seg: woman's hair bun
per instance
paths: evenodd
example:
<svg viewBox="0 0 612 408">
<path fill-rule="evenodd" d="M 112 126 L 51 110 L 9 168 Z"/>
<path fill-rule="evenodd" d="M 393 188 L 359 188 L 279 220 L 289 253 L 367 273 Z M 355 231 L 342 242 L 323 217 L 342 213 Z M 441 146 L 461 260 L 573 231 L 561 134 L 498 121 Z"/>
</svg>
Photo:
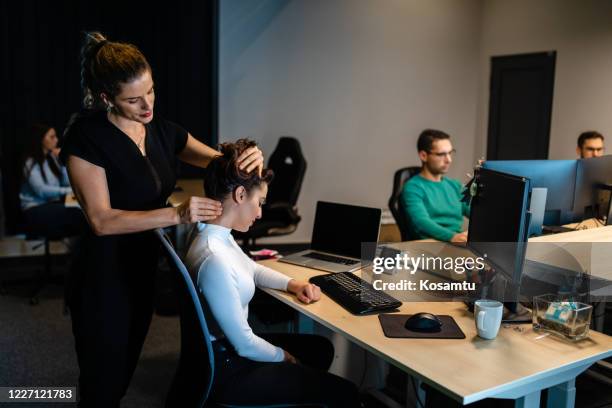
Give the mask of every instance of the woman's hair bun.
<svg viewBox="0 0 612 408">
<path fill-rule="evenodd" d="M 219 144 L 219 149 L 222 154 L 222 157 L 228 160 L 237 160 L 240 154 L 246 150 L 252 147 L 256 147 L 258 145 L 255 141 L 247 139 L 239 139 L 233 143 L 223 143 Z"/>
<path fill-rule="evenodd" d="M 243 186 L 249 192 L 255 187 L 264 183 L 270 183 L 273 178 L 273 173 L 271 169 L 263 169 L 260 177 L 256 168 L 249 173 L 239 168 L 238 159 L 242 153 L 250 148 L 258 146 L 255 141 L 247 139 L 240 139 L 232 143 L 221 143 L 219 146 L 220 155 L 214 158 L 207 167 L 204 182 L 206 197 L 220 201 L 224 199 L 238 187 Z"/>
</svg>

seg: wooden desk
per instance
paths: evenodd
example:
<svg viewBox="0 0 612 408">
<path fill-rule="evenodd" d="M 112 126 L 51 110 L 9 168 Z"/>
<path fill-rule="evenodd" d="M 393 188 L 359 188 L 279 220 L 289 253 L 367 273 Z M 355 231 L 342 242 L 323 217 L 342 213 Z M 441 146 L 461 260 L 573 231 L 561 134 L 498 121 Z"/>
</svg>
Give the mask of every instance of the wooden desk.
<svg viewBox="0 0 612 408">
<path fill-rule="evenodd" d="M 580 229 L 588 229 L 599 228 L 603 226 L 600 221 L 595 218 L 590 218 L 579 222 L 563 225 L 563 227 L 575 229 L 577 228 Z"/>
<path fill-rule="evenodd" d="M 178 179 L 176 185 L 181 188 L 181 191 L 176 191 L 171 194 L 168 201 L 173 207 L 177 207 L 183 202 L 192 196 L 204 196 L 203 183 L 202 179 Z"/>
<path fill-rule="evenodd" d="M 391 339 L 384 336 L 377 316 L 354 316 L 323 294 L 321 301 L 308 305 L 302 304 L 292 296 L 282 292 L 266 289 L 269 294 L 303 314 L 417 378 L 427 383 L 461 403 L 467 404 L 487 398 L 515 399 L 518 407 L 539 407 L 540 390 L 549 388 L 548 407 L 572 407 L 575 399 L 574 378 L 597 361 L 612 355 L 612 338 L 591 330 L 589 339 L 574 344 L 548 336 L 543 338 L 532 330 L 531 325 L 522 325 L 522 333 L 503 326 L 496 340 L 483 340 L 477 336 L 473 317 L 462 303 L 446 302 L 403 303 L 400 313 L 411 314 L 423 311 L 439 314 L 447 314 L 453 317 L 466 335 L 465 340 L 434 339 Z M 306 280 L 322 272 L 306 268 L 269 260 L 260 262 L 292 278 Z"/>
<path fill-rule="evenodd" d="M 174 207 L 176 207 L 192 196 L 204 196 L 203 185 L 203 181 L 199 179 L 179 179 L 176 184 L 182 190 L 173 192 L 167 201 Z M 68 207 L 80 207 L 75 195 L 71 194 L 66 195 L 64 204 Z"/>
<path fill-rule="evenodd" d="M 6 237 L 0 240 L 0 258 L 11 258 L 34 257 L 44 256 L 44 240 L 25 240 L 24 238 L 16 237 Z M 63 241 L 53 240 L 49 242 L 51 255 L 63 255 L 71 253 Z"/>
<path fill-rule="evenodd" d="M 561 259 L 567 259 L 567 255 L 571 255 L 578 263 L 582 270 L 594 276 L 612 281 L 612 245 L 612 226 L 602 227 L 534 237 L 529 239 L 529 244 L 546 243 L 551 245 L 528 245 L 526 258 L 561 267 L 565 266 L 559 263 Z M 540 254 L 546 252 L 545 256 Z"/>
<path fill-rule="evenodd" d="M 530 238 L 528 242 L 612 242 L 612 226 L 603 226 L 603 227 L 579 230 L 561 233 L 544 235 L 536 237 Z"/>
<path fill-rule="evenodd" d="M 379 238 L 379 242 L 401 242 L 401 236 L 399 228 L 396 223 L 381 223 Z"/>
<path fill-rule="evenodd" d="M 67 208 L 68 207 L 80 208 L 80 205 L 75 195 L 73 194 L 68 194 L 64 196 L 66 197 L 65 198 L 64 204 Z"/>
<path fill-rule="evenodd" d="M 563 233 L 551 234 L 529 238 L 529 244 L 536 243 L 551 244 L 549 245 L 528 245 L 526 255 L 527 259 L 564 268 L 568 267 L 561 262 L 567 260 L 567 255 L 571 255 L 580 265 L 583 271 L 587 271 L 592 275 L 612 281 L 612 241 L 612 225 L 598 228 L 572 231 Z M 429 239 L 392 244 L 394 248 L 405 249 L 409 246 L 424 245 L 426 249 L 428 244 L 433 243 L 444 244 L 439 241 Z M 453 251 L 458 252 L 456 256 L 461 256 L 461 248 L 450 246 L 444 252 L 452 256 Z M 438 245 L 438 249 L 443 248 Z"/>
</svg>

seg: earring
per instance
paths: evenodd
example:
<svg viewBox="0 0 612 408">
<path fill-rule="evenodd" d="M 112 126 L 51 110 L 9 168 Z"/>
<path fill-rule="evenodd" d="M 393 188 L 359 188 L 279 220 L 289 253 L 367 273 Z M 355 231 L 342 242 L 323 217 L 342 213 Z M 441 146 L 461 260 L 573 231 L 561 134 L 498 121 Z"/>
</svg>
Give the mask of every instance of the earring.
<svg viewBox="0 0 612 408">
<path fill-rule="evenodd" d="M 113 105 L 109 103 L 108 105 L 107 103 L 107 112 L 111 113 L 110 112 L 112 111 L 113 107 Z"/>
</svg>

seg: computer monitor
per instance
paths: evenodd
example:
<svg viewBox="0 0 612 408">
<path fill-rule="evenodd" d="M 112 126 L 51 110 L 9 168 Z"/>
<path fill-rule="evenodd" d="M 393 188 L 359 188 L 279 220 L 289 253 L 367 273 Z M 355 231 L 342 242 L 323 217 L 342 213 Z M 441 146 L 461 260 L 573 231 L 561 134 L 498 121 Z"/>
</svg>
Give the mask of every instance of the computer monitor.
<svg viewBox="0 0 612 408">
<path fill-rule="evenodd" d="M 475 178 L 476 190 L 471 202 L 470 219 L 468 233 L 468 247 L 475 253 L 486 258 L 486 262 L 496 271 L 506 278 L 507 286 L 500 286 L 500 279 L 496 282 L 499 289 L 497 296 L 503 297 L 506 310 L 502 320 L 506 322 L 524 322 L 530 319 L 530 313 L 525 309 L 520 307 L 518 300 L 522 275 L 525 259 L 530 219 L 530 215 L 528 211 L 530 187 L 530 179 L 492 170 L 486 168 L 482 168 L 476 171 Z M 487 282 L 485 286 L 491 286 L 492 282 Z"/>
<path fill-rule="evenodd" d="M 612 184 L 612 155 L 608 155 L 600 157 L 578 160 L 578 168 L 574 198 L 574 203 L 573 212 L 575 221 L 596 217 L 603 212 L 609 210 L 609 208 L 597 208 L 601 205 L 605 205 L 605 203 L 600 203 L 599 195 L 606 190 L 608 186 Z"/>
<path fill-rule="evenodd" d="M 526 244 L 528 236 L 529 217 L 528 208 L 530 185 L 530 180 L 526 178 L 492 170 L 487 168 L 478 169 L 475 176 L 476 192 L 472 198 L 468 234 L 468 247 L 476 253 L 486 257 L 489 264 L 507 277 L 509 281 L 519 285 L 525 256 Z"/>
<path fill-rule="evenodd" d="M 576 179 L 579 165 L 577 160 L 511 160 L 507 161 L 485 161 L 482 167 L 505 173 L 528 178 L 531 183 L 531 188 L 547 188 L 544 224 L 549 225 L 561 225 L 572 222 L 574 218 L 572 214 L 574 207 L 574 194 L 577 184 Z"/>
</svg>

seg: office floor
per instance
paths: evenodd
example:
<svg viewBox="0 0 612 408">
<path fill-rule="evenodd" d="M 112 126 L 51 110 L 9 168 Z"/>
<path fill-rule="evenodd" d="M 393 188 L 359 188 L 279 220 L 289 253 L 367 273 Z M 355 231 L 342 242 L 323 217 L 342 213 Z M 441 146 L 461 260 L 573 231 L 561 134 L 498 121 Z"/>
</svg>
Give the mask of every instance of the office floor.
<svg viewBox="0 0 612 408">
<path fill-rule="evenodd" d="M 71 329 L 70 317 L 63 315 L 62 287 L 58 285 L 49 286 L 43 292 L 38 306 L 29 306 L 23 288 L 12 285 L 6 289 L 8 293 L 0 297 L 0 368 L 0 386 L 76 386 L 78 378 L 78 368 Z M 179 321 L 177 317 L 163 317 L 155 314 L 134 378 L 121 407 L 162 407 L 169 384 L 175 370 L 179 352 Z M 53 404 L 54 407 L 74 407 L 74 404 Z M 40 404 L 32 404 L 32 407 L 40 407 Z M 20 408 L 28 404 L 18 404 Z"/>
<path fill-rule="evenodd" d="M 7 284 L 4 292 L 0 297 L 0 386 L 73 386 L 77 384 L 78 372 L 69 316 L 62 315 L 63 305 L 61 279 L 56 283 L 44 289 L 38 306 L 29 306 L 27 295 L 29 282 Z M 162 407 L 169 384 L 175 369 L 179 353 L 179 320 L 176 316 L 166 317 L 155 314 L 138 367 L 121 407 Z M 577 382 L 577 407 L 586 408 L 612 407 L 612 390 L 585 376 L 580 376 Z M 2 262 L 2 278 L 31 274 L 37 266 L 35 258 L 9 264 Z M 477 407 L 492 407 L 499 408 L 513 405 L 508 401 L 486 400 L 472 406 Z M 370 397 L 365 397 L 368 407 L 378 407 L 383 406 Z M 19 407 L 41 407 L 41 405 L 19 403 Z M 397 384 L 407 384 L 398 372 Z M 73 407 L 73 404 L 53 404 L 54 407 Z M 455 406 L 447 401 L 436 406 Z M 62 264 L 54 270 L 61 271 Z"/>
</svg>

